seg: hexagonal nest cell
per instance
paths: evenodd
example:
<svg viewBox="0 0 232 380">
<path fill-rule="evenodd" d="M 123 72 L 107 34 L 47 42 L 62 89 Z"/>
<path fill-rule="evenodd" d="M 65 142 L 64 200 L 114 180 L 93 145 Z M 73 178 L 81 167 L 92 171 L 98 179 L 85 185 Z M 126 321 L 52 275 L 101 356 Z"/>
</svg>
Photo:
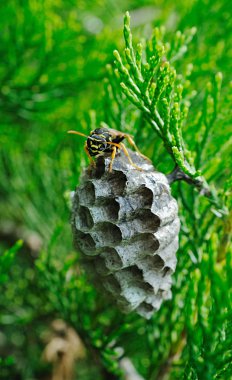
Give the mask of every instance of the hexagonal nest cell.
<svg viewBox="0 0 232 380">
<path fill-rule="evenodd" d="M 140 171 L 131 165 L 122 151 L 118 153 L 113 163 L 113 171 L 109 172 L 110 157 L 105 155 L 98 157 L 95 166 L 90 166 L 84 173 L 73 197 L 72 220 L 72 226 L 75 248 L 83 254 L 85 268 L 94 274 L 95 281 L 103 286 L 110 296 L 115 298 L 119 308 L 124 312 L 134 311 L 146 318 L 150 318 L 154 312 L 158 310 L 164 300 L 171 298 L 171 276 L 176 266 L 176 252 L 178 248 L 178 235 L 180 226 L 177 203 L 171 195 L 169 185 L 165 175 L 156 171 L 149 161 L 142 157 L 137 153 L 128 150 L 132 161 L 142 169 Z"/>
</svg>

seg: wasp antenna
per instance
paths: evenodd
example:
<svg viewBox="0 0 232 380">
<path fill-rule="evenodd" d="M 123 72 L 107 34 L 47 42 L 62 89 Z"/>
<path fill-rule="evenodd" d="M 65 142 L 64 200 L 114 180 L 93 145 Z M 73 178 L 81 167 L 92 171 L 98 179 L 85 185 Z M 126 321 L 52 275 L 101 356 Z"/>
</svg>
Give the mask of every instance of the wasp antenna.
<svg viewBox="0 0 232 380">
<path fill-rule="evenodd" d="M 77 131 L 71 130 L 67 131 L 67 133 L 71 134 L 75 134 L 88 138 L 88 136 L 84 134 Z"/>
</svg>

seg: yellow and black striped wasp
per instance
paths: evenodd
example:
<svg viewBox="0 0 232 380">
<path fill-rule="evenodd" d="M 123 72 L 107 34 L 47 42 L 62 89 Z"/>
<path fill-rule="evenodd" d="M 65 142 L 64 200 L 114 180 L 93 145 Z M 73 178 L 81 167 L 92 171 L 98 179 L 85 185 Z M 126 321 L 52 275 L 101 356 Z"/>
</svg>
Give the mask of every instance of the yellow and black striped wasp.
<svg viewBox="0 0 232 380">
<path fill-rule="evenodd" d="M 90 135 L 88 136 L 80 132 L 71 130 L 67 133 L 76 134 L 87 138 L 84 148 L 90 160 L 92 161 L 92 157 L 100 154 L 107 153 L 111 153 L 111 162 L 109 168 L 109 172 L 112 172 L 112 167 L 117 151 L 121 149 L 127 157 L 130 164 L 138 170 L 143 170 L 133 163 L 133 162 L 126 147 L 122 141 L 126 139 L 131 146 L 138 152 L 140 156 L 147 159 L 148 158 L 141 154 L 135 143 L 133 139 L 129 134 L 125 133 L 109 128 L 102 127 L 91 131 Z"/>
</svg>

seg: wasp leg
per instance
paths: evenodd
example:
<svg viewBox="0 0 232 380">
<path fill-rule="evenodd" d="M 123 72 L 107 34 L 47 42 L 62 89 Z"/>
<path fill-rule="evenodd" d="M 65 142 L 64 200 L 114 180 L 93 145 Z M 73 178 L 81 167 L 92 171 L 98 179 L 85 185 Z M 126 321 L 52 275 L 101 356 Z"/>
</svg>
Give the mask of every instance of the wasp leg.
<svg viewBox="0 0 232 380">
<path fill-rule="evenodd" d="M 122 143 L 120 143 L 120 147 L 121 147 L 125 155 L 127 156 L 128 160 L 132 166 L 136 168 L 138 170 L 142 171 L 144 170 L 135 164 L 133 162 L 127 150 L 125 145 Z"/>
<path fill-rule="evenodd" d="M 148 158 L 140 152 L 134 141 L 131 136 L 126 134 L 125 137 L 130 145 L 131 145 L 140 156 L 149 161 L 150 161 L 149 158 Z"/>
<path fill-rule="evenodd" d="M 87 146 L 87 141 L 84 146 L 84 149 L 89 159 L 91 164 L 94 166 L 95 166 L 95 162 L 89 153 Z"/>
<path fill-rule="evenodd" d="M 115 158 L 117 150 L 117 146 L 113 146 L 112 150 L 111 159 L 111 160 L 109 168 L 109 172 L 111 173 L 112 172 L 112 168 L 113 162 Z"/>
</svg>

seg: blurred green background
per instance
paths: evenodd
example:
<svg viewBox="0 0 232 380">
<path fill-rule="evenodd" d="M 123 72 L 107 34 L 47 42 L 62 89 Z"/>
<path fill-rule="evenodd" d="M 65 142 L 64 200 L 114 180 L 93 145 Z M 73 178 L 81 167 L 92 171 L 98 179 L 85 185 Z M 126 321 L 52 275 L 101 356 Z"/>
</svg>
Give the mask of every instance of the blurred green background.
<svg viewBox="0 0 232 380">
<path fill-rule="evenodd" d="M 87 347 L 87 357 L 75 366 L 76 379 L 103 379 L 120 378 L 118 371 L 119 355 L 114 347 L 123 347 L 126 356 L 130 357 L 145 379 L 231 379 L 231 356 L 226 349 L 232 339 L 225 344 L 223 337 L 231 334 L 230 316 L 228 310 L 231 299 L 231 258 L 226 254 L 231 233 L 230 217 L 217 218 L 208 202 L 186 184 L 174 184 L 173 191 L 180 204 L 180 216 L 182 221 L 181 246 L 178 256 L 179 263 L 174 282 L 174 296 L 172 301 L 166 303 L 149 323 L 134 315 L 124 316 L 103 300 L 96 303 L 97 295 L 91 283 L 79 269 L 79 255 L 73 251 L 70 223 L 69 191 L 74 190 L 81 172 L 88 162 L 83 150 L 84 139 L 68 135 L 66 130 L 75 129 L 88 134 L 94 121 L 107 120 L 107 96 L 104 85 L 107 63 L 113 63 L 113 49 L 123 50 L 123 16 L 126 10 L 130 11 L 132 31 L 135 41 L 148 38 L 155 26 L 165 26 L 167 42 L 178 29 L 182 31 L 197 26 L 197 32 L 184 58 L 173 64 L 180 74 L 189 63 L 194 65 L 189 84 L 191 90 L 197 90 L 192 101 L 189 120 L 200 111 L 207 83 L 219 70 L 224 75 L 217 119 L 202 153 L 197 141 L 197 126 L 184 130 L 184 137 L 192 151 L 196 152 L 196 159 L 208 181 L 216 187 L 223 201 L 229 207 L 229 178 L 231 167 L 231 77 L 232 47 L 231 2 L 226 0 L 162 1 L 119 1 L 9 0 L 0 4 L 1 55 L 0 66 L 0 102 L 1 108 L 0 131 L 0 244 L 2 269 L 0 269 L 0 379 L 17 380 L 50 379 L 52 368 L 41 359 L 46 342 L 44 336 L 53 320 L 61 318 L 76 329 Z M 152 158 L 157 168 L 168 173 L 174 166 L 158 139 L 146 123 L 140 133 L 141 114 L 125 102 L 124 115 L 117 128 L 131 132 L 142 152 Z M 23 245 L 14 245 L 19 239 L 23 239 Z"/>
</svg>

